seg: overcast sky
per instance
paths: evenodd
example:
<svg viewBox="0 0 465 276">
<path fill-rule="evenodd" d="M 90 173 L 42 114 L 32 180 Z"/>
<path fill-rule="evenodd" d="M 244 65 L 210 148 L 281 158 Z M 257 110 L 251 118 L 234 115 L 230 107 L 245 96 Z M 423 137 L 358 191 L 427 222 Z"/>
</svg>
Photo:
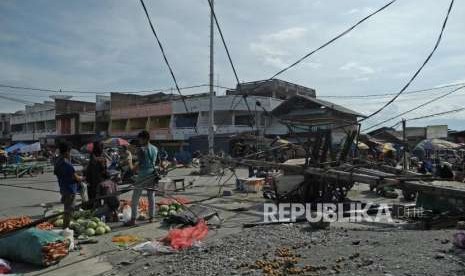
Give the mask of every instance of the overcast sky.
<svg viewBox="0 0 465 276">
<path fill-rule="evenodd" d="M 172 82 L 138 0 L 85 0 L 77 1 L 45 0 L 25 1 L 1 0 L 0 5 L 0 84 L 70 90 L 140 90 L 171 87 Z M 433 47 L 449 4 L 449 0 L 399 0 L 388 8 L 370 19 L 349 34 L 284 74 L 278 78 L 317 89 L 317 96 L 338 95 L 359 95 L 396 92 L 405 84 Z M 227 41 L 241 81 L 250 81 L 268 78 L 282 68 L 328 40 L 387 2 L 371 0 L 327 0 L 323 1 L 303 0 L 282 1 L 268 0 L 215 0 L 216 12 Z M 209 53 L 209 8 L 206 0 L 146 0 L 147 7 L 181 87 L 208 83 Z M 440 47 L 430 62 L 409 90 L 428 88 L 451 83 L 465 82 L 465 52 L 462 47 L 465 40 L 465 1 L 456 1 Z M 365 126 L 408 109 L 449 90 L 448 89 L 402 97 L 378 116 L 366 122 Z M 465 105 L 465 89 L 404 117 L 412 117 L 459 108 Z M 220 43 L 217 38 L 215 62 L 215 83 L 234 88 L 235 81 Z M 336 99 L 331 100 L 367 114 L 381 106 L 389 98 L 361 99 Z M 415 125 L 446 123 L 453 129 L 465 129 L 465 112 L 433 119 L 416 121 Z M 29 101 L 47 100 L 47 93 L 0 88 L 0 95 L 7 95 Z M 22 104 L 0 99 L 0 112 L 12 112 L 22 108 Z M 76 94 L 76 99 L 95 100 L 92 94 Z M 185 90 L 184 93 L 205 92 L 205 89 Z"/>
</svg>

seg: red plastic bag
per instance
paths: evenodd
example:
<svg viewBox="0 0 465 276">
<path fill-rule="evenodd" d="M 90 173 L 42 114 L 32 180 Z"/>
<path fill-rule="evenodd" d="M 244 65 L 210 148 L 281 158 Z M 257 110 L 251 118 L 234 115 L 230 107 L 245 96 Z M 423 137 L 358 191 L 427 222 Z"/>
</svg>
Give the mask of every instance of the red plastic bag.
<svg viewBox="0 0 465 276">
<path fill-rule="evenodd" d="M 170 230 L 168 234 L 162 241 L 170 245 L 174 249 L 178 250 L 179 249 L 184 249 L 192 247 L 194 242 L 199 241 L 203 239 L 207 236 L 208 232 L 208 227 L 205 222 L 202 220 L 197 223 L 197 225 L 184 228 L 180 229 L 174 229 Z"/>
</svg>

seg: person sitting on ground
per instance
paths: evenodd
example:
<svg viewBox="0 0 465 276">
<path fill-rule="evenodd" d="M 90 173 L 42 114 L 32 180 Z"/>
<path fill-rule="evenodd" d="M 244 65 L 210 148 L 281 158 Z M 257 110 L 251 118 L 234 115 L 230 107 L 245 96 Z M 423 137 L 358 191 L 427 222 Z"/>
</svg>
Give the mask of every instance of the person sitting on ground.
<svg viewBox="0 0 465 276">
<path fill-rule="evenodd" d="M 70 154 L 71 146 L 66 142 L 62 142 L 59 146 L 59 156 L 55 164 L 54 169 L 54 173 L 57 177 L 63 204 L 64 204 L 64 210 L 63 229 L 68 228 L 75 208 L 75 195 L 78 191 L 78 184 L 81 180 L 81 176 L 77 175 L 73 166 L 70 161 Z"/>
<path fill-rule="evenodd" d="M 447 162 L 442 162 L 442 163 L 438 170 L 438 174 L 440 178 L 444 179 L 453 180 L 454 176 L 454 174 L 452 168 L 452 164 L 451 164 Z"/>
<path fill-rule="evenodd" d="M 101 182 L 103 182 L 108 176 L 106 165 L 106 160 L 103 156 L 103 143 L 100 141 L 95 141 L 93 144 L 92 154 L 88 165 L 85 172 L 86 179 L 88 184 L 88 195 L 89 201 L 87 205 L 85 206 L 87 209 L 91 209 L 100 205 L 96 201 L 98 194 L 98 188 Z"/>
<path fill-rule="evenodd" d="M 103 209 L 102 207 L 103 212 L 102 214 L 106 217 L 108 221 L 114 222 L 118 221 L 117 211 L 119 207 L 118 187 L 116 183 L 108 178 L 102 182 L 98 184 L 98 188 L 97 192 L 98 196 L 103 198 Z"/>
<path fill-rule="evenodd" d="M 150 134 L 145 130 L 138 133 L 138 139 L 140 147 L 137 153 L 137 159 L 138 161 L 134 169 L 137 173 L 137 177 L 132 196 L 131 207 L 131 220 L 125 223 L 126 226 L 134 226 L 136 219 L 138 216 L 138 203 L 143 190 L 147 191 L 149 207 L 148 212 L 149 218 L 149 222 L 152 222 L 155 214 L 155 193 L 154 189 L 158 177 L 155 169 L 158 151 L 157 147 L 156 147 L 150 143 Z"/>
</svg>

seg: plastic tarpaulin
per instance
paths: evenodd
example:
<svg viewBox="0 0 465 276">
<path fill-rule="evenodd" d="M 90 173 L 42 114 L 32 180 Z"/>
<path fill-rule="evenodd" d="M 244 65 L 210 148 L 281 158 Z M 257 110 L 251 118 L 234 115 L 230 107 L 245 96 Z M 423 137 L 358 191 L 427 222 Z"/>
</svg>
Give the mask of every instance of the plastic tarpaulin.
<svg viewBox="0 0 465 276">
<path fill-rule="evenodd" d="M 19 143 L 15 144 L 5 149 L 5 150 L 7 153 L 11 153 L 17 150 L 19 150 L 24 147 L 28 145 L 23 143 L 22 143 Z"/>
<path fill-rule="evenodd" d="M 456 149 L 460 147 L 460 145 L 446 140 L 438 139 L 425 139 L 417 144 L 414 150 L 435 150 L 452 149 Z"/>
<path fill-rule="evenodd" d="M 20 152 L 22 153 L 26 153 L 37 152 L 41 150 L 41 144 L 38 142 L 32 144 L 24 146 L 25 147 L 20 148 Z"/>
<path fill-rule="evenodd" d="M 12 261 L 23 262 L 37 265 L 44 266 L 42 249 L 44 245 L 54 242 L 63 240 L 63 237 L 56 233 L 49 231 L 45 231 L 34 228 L 30 228 L 30 229 L 18 232 L 10 236 L 0 239 L 0 258 L 4 258 Z"/>
</svg>

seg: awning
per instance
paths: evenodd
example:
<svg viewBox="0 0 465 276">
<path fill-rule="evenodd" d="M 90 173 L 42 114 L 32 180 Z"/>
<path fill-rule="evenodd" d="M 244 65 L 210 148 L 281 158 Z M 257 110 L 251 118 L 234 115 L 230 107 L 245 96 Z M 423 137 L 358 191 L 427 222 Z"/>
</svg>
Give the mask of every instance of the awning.
<svg viewBox="0 0 465 276">
<path fill-rule="evenodd" d="M 11 146 L 6 148 L 5 150 L 7 153 L 11 153 L 16 151 L 20 151 L 20 149 L 28 145 L 23 143 L 22 143 L 19 143 L 15 144 Z"/>
<path fill-rule="evenodd" d="M 438 139 L 426 139 L 418 143 L 414 149 L 414 151 L 417 150 L 435 150 L 452 149 L 456 149 L 460 148 L 460 145 L 446 140 Z"/>
<path fill-rule="evenodd" d="M 40 142 L 38 142 L 28 145 L 25 146 L 20 149 L 20 152 L 23 153 L 28 153 L 37 152 L 41 150 L 41 146 Z"/>
</svg>

